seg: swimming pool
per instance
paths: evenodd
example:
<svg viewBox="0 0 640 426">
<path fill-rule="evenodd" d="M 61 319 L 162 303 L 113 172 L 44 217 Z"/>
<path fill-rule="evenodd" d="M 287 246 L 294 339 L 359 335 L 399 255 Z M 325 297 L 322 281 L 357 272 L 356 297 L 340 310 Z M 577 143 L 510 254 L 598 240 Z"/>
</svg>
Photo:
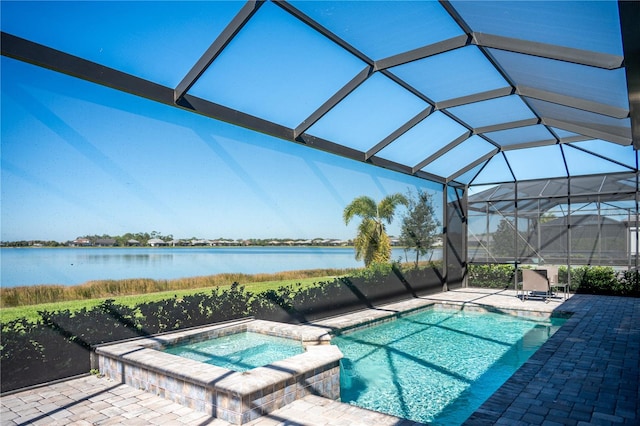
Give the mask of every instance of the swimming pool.
<svg viewBox="0 0 640 426">
<path fill-rule="evenodd" d="M 221 367 L 238 372 L 243 372 L 300 354 L 304 353 L 304 349 L 300 341 L 246 331 L 193 343 L 186 343 L 168 347 L 163 351 L 171 354 Z"/>
<path fill-rule="evenodd" d="M 341 400 L 358 406 L 420 422 L 442 425 L 459 425 L 490 396 L 565 322 L 565 318 L 524 317 L 487 312 L 473 312 L 444 308 L 435 308 L 423 312 L 402 317 L 395 320 L 335 337 L 331 341 L 345 354 L 341 364 Z"/>
</svg>

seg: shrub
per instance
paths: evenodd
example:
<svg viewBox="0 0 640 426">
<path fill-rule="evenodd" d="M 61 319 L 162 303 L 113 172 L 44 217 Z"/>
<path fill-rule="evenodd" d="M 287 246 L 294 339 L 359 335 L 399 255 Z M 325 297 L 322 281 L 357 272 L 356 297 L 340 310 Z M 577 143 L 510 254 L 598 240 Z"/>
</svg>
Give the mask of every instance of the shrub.
<svg viewBox="0 0 640 426">
<path fill-rule="evenodd" d="M 476 287 L 501 288 L 506 288 L 514 285 L 514 266 L 505 264 L 492 264 L 488 265 L 478 264 L 473 264 L 468 266 L 469 285 Z"/>
<path fill-rule="evenodd" d="M 598 266 L 580 266 L 582 267 L 571 268 L 571 290 L 577 293 L 589 294 L 612 295 L 616 294 L 615 289 L 617 285 L 616 275 L 614 269 L 610 267 Z M 568 282 L 567 271 L 566 266 L 559 269 L 559 282 Z"/>
<path fill-rule="evenodd" d="M 627 270 L 619 273 L 616 288 L 617 293 L 621 295 L 629 296 L 640 297 L 640 270 Z"/>
<path fill-rule="evenodd" d="M 387 276 L 391 273 L 394 267 L 399 267 L 398 263 L 387 263 L 373 262 L 367 267 L 357 271 L 350 275 L 350 278 L 358 279 L 362 279 L 372 283 L 378 281 Z"/>
<path fill-rule="evenodd" d="M 39 312 L 42 326 L 49 328 L 65 338 L 72 344 L 90 350 L 92 346 L 108 342 L 141 336 L 140 327 L 135 318 L 133 309 L 125 306 L 114 304 L 112 300 L 106 300 L 92 309 L 83 309 L 73 313 L 67 310 L 54 312 L 44 311 Z"/>
</svg>

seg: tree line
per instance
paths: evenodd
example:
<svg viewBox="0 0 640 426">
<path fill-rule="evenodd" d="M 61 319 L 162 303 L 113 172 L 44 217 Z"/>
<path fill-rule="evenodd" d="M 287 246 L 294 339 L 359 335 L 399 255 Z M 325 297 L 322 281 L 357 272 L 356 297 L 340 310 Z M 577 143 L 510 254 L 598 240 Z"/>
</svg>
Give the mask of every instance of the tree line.
<svg viewBox="0 0 640 426">
<path fill-rule="evenodd" d="M 147 245 L 149 240 L 156 238 L 165 241 L 170 241 L 174 238 L 171 234 L 167 235 L 163 235 L 156 231 L 150 233 L 146 232 L 129 233 L 114 236 L 107 234 L 97 235 L 99 234 L 78 236 L 75 240 L 69 240 L 62 242 L 50 240 L 26 240 L 2 242 L 2 246 L 9 247 L 32 247 L 36 246 L 49 247 L 56 247 L 72 245 L 83 245 L 76 242 L 80 241 L 86 241 L 86 245 L 94 246 L 99 245 L 100 241 L 113 241 L 113 246 L 127 246 L 129 241 L 136 241 L 141 245 Z"/>
<path fill-rule="evenodd" d="M 286 238 L 253 238 L 236 240 L 222 237 L 213 240 L 197 237 L 174 239 L 173 234 L 163 235 L 154 231 L 150 233 L 145 232 L 133 233 L 127 233 L 123 235 L 96 234 L 79 236 L 75 239 L 62 242 L 51 240 L 25 240 L 0 242 L 2 247 L 53 247 L 76 246 L 102 246 L 106 245 L 119 247 L 138 246 L 150 246 L 150 240 L 161 240 L 168 245 L 186 246 L 193 245 L 242 245 L 246 246 L 291 245 L 316 245 L 320 246 L 339 245 L 349 245 L 354 242 L 347 240 L 321 238 L 307 239 L 309 240 Z"/>
</svg>

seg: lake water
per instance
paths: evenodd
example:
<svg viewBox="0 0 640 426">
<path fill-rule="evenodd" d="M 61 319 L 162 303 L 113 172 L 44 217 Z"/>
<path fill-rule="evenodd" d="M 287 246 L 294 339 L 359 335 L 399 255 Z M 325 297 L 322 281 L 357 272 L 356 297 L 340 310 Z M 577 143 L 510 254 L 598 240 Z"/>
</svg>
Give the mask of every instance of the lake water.
<svg viewBox="0 0 640 426">
<path fill-rule="evenodd" d="M 304 247 L 211 247 L 189 248 L 0 248 L 1 271 L 0 275 L 2 287 L 44 284 L 76 285 L 92 280 L 138 278 L 167 279 L 228 273 L 269 273 L 292 270 L 363 267 L 363 262 L 354 260 L 354 248 Z M 404 249 L 393 249 L 392 260 L 404 259 Z"/>
</svg>

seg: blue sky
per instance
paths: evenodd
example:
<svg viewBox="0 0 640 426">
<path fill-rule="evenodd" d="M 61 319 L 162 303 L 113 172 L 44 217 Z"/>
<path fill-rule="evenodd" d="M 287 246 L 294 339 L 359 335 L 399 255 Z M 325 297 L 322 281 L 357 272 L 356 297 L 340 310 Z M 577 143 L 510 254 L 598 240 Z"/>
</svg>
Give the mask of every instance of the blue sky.
<svg viewBox="0 0 640 426">
<path fill-rule="evenodd" d="M 2 240 L 45 239 L 64 241 L 86 234 L 122 234 L 126 232 L 155 231 L 181 238 L 197 237 L 256 238 L 352 238 L 355 232 L 355 222 L 348 227 L 342 222 L 342 211 L 351 200 L 360 195 L 368 195 L 378 200 L 389 194 L 419 188 L 437 190 L 438 186 L 425 181 L 349 160 L 78 80 L 2 57 Z M 389 228 L 390 233 L 398 233 L 399 220 Z"/>
<path fill-rule="evenodd" d="M 2 57 L 2 172 L 1 239 L 5 241 L 28 239 L 70 240 L 80 235 L 156 231 L 179 238 L 199 237 L 208 238 L 352 238 L 358 222 L 354 221 L 348 228 L 342 221 L 342 210 L 355 197 L 366 194 L 377 200 L 393 192 L 405 192 L 410 188 L 440 189 L 438 185 L 338 157 L 95 85 Z M 245 2 L 155 2 L 151 10 L 145 2 L 2 2 L 2 30 L 173 88 Z M 220 94 L 233 107 L 235 101 L 251 105 L 258 99 L 275 115 L 270 120 L 295 114 L 301 117 L 312 111 L 325 93 L 332 93 L 362 68 L 360 62 L 353 59 L 323 75 L 324 85 L 305 87 L 311 98 L 298 102 L 307 110 L 275 110 L 289 104 L 273 97 L 287 88 L 256 94 L 261 84 L 251 84 Z M 320 44 L 326 40 L 288 20 L 270 4 L 253 26 L 286 25 L 305 40 L 289 40 L 278 55 L 292 67 L 301 62 L 290 54 L 302 41 Z M 268 62 L 274 53 L 259 48 L 250 55 L 256 61 Z M 233 57 L 221 59 L 211 73 L 228 66 Z M 262 78 L 276 82 L 277 70 L 265 71 Z M 399 234 L 399 220 L 388 229 L 391 234 Z M 324 51 L 317 61 L 325 60 L 332 52 Z M 255 68 L 248 66 L 249 74 L 240 78 L 255 76 Z M 178 32 L 167 31 L 167 27 L 180 28 Z M 244 45 L 242 37 L 235 44 Z"/>
</svg>

